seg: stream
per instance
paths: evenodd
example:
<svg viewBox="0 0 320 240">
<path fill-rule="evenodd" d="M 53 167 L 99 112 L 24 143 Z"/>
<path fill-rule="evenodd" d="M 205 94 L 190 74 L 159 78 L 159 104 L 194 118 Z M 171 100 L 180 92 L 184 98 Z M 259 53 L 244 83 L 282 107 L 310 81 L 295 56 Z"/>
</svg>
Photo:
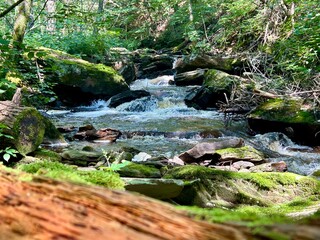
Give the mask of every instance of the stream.
<svg viewBox="0 0 320 240">
<path fill-rule="evenodd" d="M 306 175 L 312 174 L 315 170 L 320 169 L 320 154 L 311 152 L 312 149 L 305 146 L 300 146 L 295 144 L 283 134 L 279 133 L 270 133 L 251 137 L 245 134 L 246 124 L 243 122 L 234 123 L 226 132 L 224 125 L 224 118 L 223 114 L 217 111 L 211 111 L 197 110 L 187 107 L 184 102 L 184 96 L 195 86 L 183 87 L 178 87 L 170 84 L 174 77 L 169 75 L 155 78 L 156 79 L 137 79 L 130 87 L 131 90 L 147 90 L 152 96 L 138 99 L 121 105 L 115 108 L 109 108 L 107 101 L 99 100 L 94 102 L 89 106 L 82 106 L 69 110 L 51 110 L 46 113 L 51 115 L 56 126 L 60 127 L 65 126 L 71 126 L 78 127 L 91 124 L 97 129 L 106 128 L 110 128 L 120 130 L 123 134 L 115 143 L 111 143 L 104 141 L 88 142 L 84 141 L 76 141 L 70 142 L 69 148 L 81 149 L 85 146 L 91 146 L 98 150 L 115 150 L 125 147 L 133 147 L 154 157 L 164 156 L 168 158 L 172 158 L 189 149 L 199 142 L 205 142 L 214 141 L 215 137 L 225 138 L 239 136 L 245 139 L 247 143 L 253 142 L 262 150 L 270 150 L 280 154 L 277 156 L 269 159 L 274 162 L 285 161 L 288 166 L 288 171 Z"/>
</svg>

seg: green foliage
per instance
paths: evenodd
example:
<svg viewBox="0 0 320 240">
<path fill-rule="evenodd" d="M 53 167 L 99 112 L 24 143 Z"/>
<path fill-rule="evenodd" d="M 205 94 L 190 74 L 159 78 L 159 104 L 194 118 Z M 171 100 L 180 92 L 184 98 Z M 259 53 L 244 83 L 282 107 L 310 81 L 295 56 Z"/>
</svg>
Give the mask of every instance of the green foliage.
<svg viewBox="0 0 320 240">
<path fill-rule="evenodd" d="M 3 150 L 1 145 L 0 152 L 0 156 L 2 156 L 2 159 L 7 162 L 9 161 L 11 157 L 17 157 L 17 155 L 19 152 L 15 149 L 9 146 L 10 147 L 5 147 Z M 4 133 L 3 131 L 8 128 L 7 126 L 1 123 L 0 124 L 0 141 L 2 142 L 4 138 L 8 140 L 12 139 L 14 138 L 10 135 Z"/>
<path fill-rule="evenodd" d="M 105 187 L 113 189 L 123 189 L 124 185 L 123 181 L 119 177 L 119 175 L 113 172 L 107 171 L 85 171 L 77 170 L 73 167 L 58 162 L 42 161 L 44 162 L 30 163 L 32 164 L 21 165 L 17 168 L 23 171 L 34 174 L 41 175 L 59 180 L 72 181 L 70 182 L 82 183 L 91 185 L 91 184 Z"/>
</svg>

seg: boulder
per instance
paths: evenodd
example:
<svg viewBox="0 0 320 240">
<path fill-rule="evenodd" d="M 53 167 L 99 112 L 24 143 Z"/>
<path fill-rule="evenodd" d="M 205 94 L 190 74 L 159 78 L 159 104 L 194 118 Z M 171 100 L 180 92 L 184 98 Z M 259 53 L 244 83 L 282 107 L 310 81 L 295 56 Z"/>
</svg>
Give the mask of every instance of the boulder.
<svg viewBox="0 0 320 240">
<path fill-rule="evenodd" d="M 233 87 L 239 84 L 240 78 L 237 76 L 231 75 L 227 73 L 214 69 L 210 69 L 205 74 L 203 86 L 197 89 L 193 89 L 185 98 L 185 102 L 187 106 L 192 107 L 196 109 L 201 109 L 214 108 L 218 107 L 218 102 L 226 102 L 230 95 Z"/>
<path fill-rule="evenodd" d="M 158 199 L 166 200 L 174 198 L 178 196 L 181 192 L 184 186 L 184 181 L 180 180 L 170 179 L 161 179 L 139 178 L 122 178 L 122 179 L 125 183 L 125 189 L 132 192 L 137 192 L 146 196 Z"/>
<path fill-rule="evenodd" d="M 106 66 L 102 64 L 94 64 L 63 52 L 46 48 L 39 49 L 47 54 L 41 60 L 42 64 L 47 68 L 45 80 L 55 82 L 54 90 L 61 101 L 66 105 L 71 105 L 71 106 L 90 103 L 93 99 L 107 99 L 116 94 L 120 93 L 129 89 L 128 85 L 122 77 L 111 67 Z"/>
<path fill-rule="evenodd" d="M 264 161 L 264 157 L 263 153 L 250 146 L 243 146 L 245 147 L 235 148 L 229 148 L 219 149 L 214 152 L 219 155 L 219 162 L 228 161 L 234 162 L 239 161 L 259 162 Z"/>
<path fill-rule="evenodd" d="M 202 85 L 204 80 L 205 70 L 203 69 L 195 69 L 197 70 L 186 72 L 180 73 L 175 75 L 174 79 L 175 85 L 179 86 L 198 85 Z"/>
<path fill-rule="evenodd" d="M 80 127 L 78 132 L 75 134 L 74 134 L 73 138 L 80 140 L 95 141 L 103 141 L 114 142 L 120 137 L 122 133 L 118 130 L 113 129 L 109 128 L 105 128 L 97 130 L 92 125 L 88 125 L 86 126 Z"/>
<path fill-rule="evenodd" d="M 307 199 L 309 197 L 317 199 L 320 193 L 320 182 L 316 179 L 291 173 L 275 172 L 266 172 L 256 173 L 223 171 L 206 167 L 190 165 L 176 167 L 168 170 L 163 177 L 167 179 L 198 180 L 184 188 L 180 195 L 173 201 L 183 205 L 196 205 L 202 207 L 216 207 L 220 206 L 229 207 L 233 207 L 244 204 L 263 206 L 271 206 L 275 204 L 287 203 L 301 196 Z"/>
<path fill-rule="evenodd" d="M 194 162 L 198 163 L 205 160 L 209 160 L 218 162 L 219 160 L 219 155 L 215 154 L 215 151 L 219 149 L 235 147 L 242 147 L 244 144 L 244 140 L 240 138 L 233 138 L 229 139 L 226 139 L 214 142 L 210 142 L 200 143 L 195 146 L 189 150 L 179 155 L 178 157 L 186 163 L 194 163 Z"/>
<path fill-rule="evenodd" d="M 279 161 L 281 162 L 274 162 L 261 164 L 250 168 L 249 170 L 252 172 L 283 172 L 287 171 L 287 164 L 283 161 Z"/>
<path fill-rule="evenodd" d="M 129 102 L 140 98 L 147 97 L 151 96 L 150 93 L 144 90 L 129 90 L 111 97 L 108 101 L 108 107 L 114 108 L 126 102 Z"/>
<path fill-rule="evenodd" d="M 249 126 L 253 131 L 261 133 L 272 132 L 280 132 L 284 133 L 297 143 L 312 146 L 316 146 L 320 144 L 320 134 L 318 134 L 320 130 L 320 124 L 318 120 L 318 111 L 303 104 L 302 100 L 276 99 L 270 99 L 253 110 L 248 117 L 248 122 Z"/>
<path fill-rule="evenodd" d="M 175 68 L 178 74 L 179 73 L 195 70 L 199 68 L 217 69 L 229 72 L 231 72 L 235 71 L 237 67 L 242 67 L 245 61 L 244 57 L 238 56 L 212 56 L 204 54 L 203 55 L 199 55 L 195 56 L 191 55 L 180 58 L 177 60 Z"/>
</svg>

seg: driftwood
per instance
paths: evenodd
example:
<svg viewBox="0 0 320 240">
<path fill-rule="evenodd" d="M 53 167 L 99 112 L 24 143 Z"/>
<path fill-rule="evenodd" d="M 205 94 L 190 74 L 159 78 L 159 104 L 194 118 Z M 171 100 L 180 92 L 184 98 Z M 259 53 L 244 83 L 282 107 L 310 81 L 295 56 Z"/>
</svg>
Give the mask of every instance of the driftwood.
<svg viewBox="0 0 320 240">
<path fill-rule="evenodd" d="M 45 126 L 42 115 L 34 108 L 28 107 L 22 107 L 17 105 L 11 101 L 0 101 L 0 122 L 9 127 L 5 131 L 14 138 L 10 143 L 23 155 L 27 154 L 33 151 L 42 143 L 45 131 Z"/>
<path fill-rule="evenodd" d="M 18 180 L 21 175 L 0 169 L 0 203 L 1 207 L 0 216 L 0 239 L 98 239 L 130 239 L 134 240 L 153 239 L 170 239 L 229 240 L 241 240 L 248 239 L 245 234 L 235 228 L 218 224 L 211 224 L 190 219 L 186 214 L 175 209 L 171 206 L 145 197 L 133 195 L 125 192 L 108 190 L 103 188 L 84 186 L 42 178 L 36 178 L 32 181 L 24 182 Z"/>
</svg>

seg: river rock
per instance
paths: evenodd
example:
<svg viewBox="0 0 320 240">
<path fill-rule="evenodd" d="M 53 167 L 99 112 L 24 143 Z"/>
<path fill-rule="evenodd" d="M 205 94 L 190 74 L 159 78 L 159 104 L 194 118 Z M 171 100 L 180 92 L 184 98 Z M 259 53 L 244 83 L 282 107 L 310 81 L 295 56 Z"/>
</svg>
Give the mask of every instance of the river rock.
<svg viewBox="0 0 320 240">
<path fill-rule="evenodd" d="M 155 78 L 162 75 L 171 75 L 173 74 L 173 70 L 172 68 L 174 59 L 170 55 L 164 54 L 158 54 L 155 52 L 142 52 L 140 51 L 138 56 L 135 60 L 136 63 L 137 61 L 138 71 L 138 78 Z"/>
<path fill-rule="evenodd" d="M 175 75 L 174 80 L 175 84 L 178 86 L 198 85 L 202 85 L 203 83 L 205 72 L 205 70 L 203 69 L 197 69 L 197 70 L 186 72 L 185 72 Z"/>
<path fill-rule="evenodd" d="M 133 157 L 132 161 L 135 162 L 142 162 L 146 161 L 152 157 L 152 156 L 144 152 L 141 152 L 137 154 Z"/>
<path fill-rule="evenodd" d="M 63 152 L 62 151 L 61 155 L 63 162 L 66 162 L 75 165 L 85 167 L 94 163 L 95 164 L 98 162 L 103 155 L 101 152 L 86 151 L 76 150 L 67 150 Z"/>
<path fill-rule="evenodd" d="M 179 73 L 195 70 L 199 68 L 206 69 L 204 68 L 213 69 L 217 69 L 230 72 L 234 71 L 236 67 L 242 67 L 244 62 L 245 62 L 245 58 L 238 56 L 213 56 L 203 54 L 195 56 L 191 55 L 182 57 L 184 58 L 180 58 L 176 61 L 176 65 L 175 68 L 178 74 Z"/>
<path fill-rule="evenodd" d="M 254 131 L 259 133 L 274 132 L 281 132 L 287 135 L 296 142 L 304 145 L 315 146 L 320 144 L 320 134 L 318 134 L 320 130 L 320 123 L 318 120 L 319 111 L 312 109 L 306 105 L 303 104 L 302 100 L 271 99 L 257 107 L 248 117 L 248 123 L 250 128 Z"/>
<path fill-rule="evenodd" d="M 129 89 L 127 84 L 121 75 L 120 75 L 111 67 L 106 66 L 102 64 L 95 64 L 78 58 L 72 55 L 56 50 L 45 48 L 40 49 L 47 54 L 41 59 L 39 59 L 39 63 L 45 65 L 47 69 L 53 69 L 45 72 L 46 78 L 57 84 L 52 88 L 64 105 L 75 106 L 82 104 L 88 104 L 95 99 L 107 99 L 114 95 Z"/>
<path fill-rule="evenodd" d="M 180 180 L 172 179 L 159 179 L 137 178 L 122 178 L 123 181 L 124 179 L 125 185 L 125 189 L 128 191 L 137 192 L 139 193 L 153 198 L 165 200 L 166 199 L 171 199 L 177 197 L 181 192 L 184 186 L 184 181 Z"/>
<path fill-rule="evenodd" d="M 139 98 L 148 97 L 150 96 L 150 93 L 144 90 L 137 90 L 131 91 L 133 90 L 129 90 L 122 93 L 120 93 L 112 97 L 108 100 L 108 107 L 114 108 L 126 102 L 129 102 Z"/>
<path fill-rule="evenodd" d="M 167 179 L 196 180 L 192 184 L 186 185 L 181 193 L 177 198 L 173 199 L 176 203 L 183 205 L 195 205 L 201 207 L 215 207 L 219 206 L 230 207 L 234 207 L 243 204 L 265 206 L 269 206 L 275 204 L 287 203 L 302 195 L 306 198 L 319 195 L 319 183 L 316 179 L 291 173 L 275 172 L 253 173 L 244 173 L 225 171 L 200 166 L 186 165 L 187 166 L 176 167 L 168 170 L 163 177 Z"/>
<path fill-rule="evenodd" d="M 287 164 L 283 161 L 279 161 L 281 162 L 277 162 L 267 163 L 261 164 L 250 168 L 250 171 L 253 172 L 283 172 L 287 171 Z"/>
<path fill-rule="evenodd" d="M 114 142 L 121 136 L 121 132 L 118 130 L 113 129 L 109 128 L 105 128 L 97 130 L 91 125 L 85 125 L 87 126 L 80 127 L 78 132 L 73 136 L 74 138 L 79 140 L 96 141 L 103 141 Z"/>
<path fill-rule="evenodd" d="M 230 138 L 232 139 L 227 139 L 215 142 L 210 142 L 200 143 L 195 146 L 191 149 L 179 155 L 178 157 L 186 163 L 198 163 L 205 160 L 212 160 L 218 162 L 219 159 L 219 155 L 214 153 L 216 150 L 224 148 L 233 147 L 242 147 L 244 144 L 244 140 L 240 138 Z"/>
<path fill-rule="evenodd" d="M 229 161 L 233 162 L 240 161 L 260 162 L 264 160 L 264 156 L 263 153 L 250 146 L 243 146 L 245 147 L 235 148 L 229 148 L 219 149 L 214 152 L 219 155 L 220 155 L 219 161 L 223 162 L 224 161 Z"/>
<path fill-rule="evenodd" d="M 252 162 L 246 161 L 236 161 L 238 162 L 234 162 L 232 165 L 232 167 L 233 167 L 238 170 L 243 169 L 248 169 L 254 166 L 255 166 Z"/>
<path fill-rule="evenodd" d="M 194 107 L 196 109 L 201 109 L 214 108 L 218 107 L 217 103 L 226 102 L 230 95 L 232 90 L 233 86 L 239 84 L 240 78 L 218 70 L 211 69 L 206 72 L 204 79 L 204 82 L 202 87 L 192 90 L 186 95 L 185 100 L 186 105 L 190 107 Z"/>
</svg>

